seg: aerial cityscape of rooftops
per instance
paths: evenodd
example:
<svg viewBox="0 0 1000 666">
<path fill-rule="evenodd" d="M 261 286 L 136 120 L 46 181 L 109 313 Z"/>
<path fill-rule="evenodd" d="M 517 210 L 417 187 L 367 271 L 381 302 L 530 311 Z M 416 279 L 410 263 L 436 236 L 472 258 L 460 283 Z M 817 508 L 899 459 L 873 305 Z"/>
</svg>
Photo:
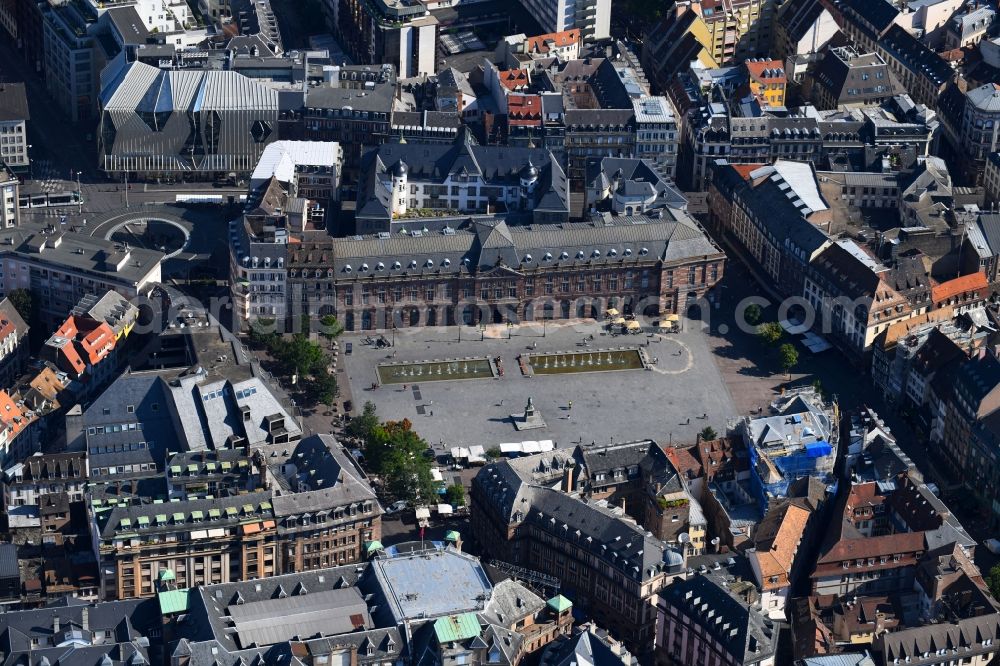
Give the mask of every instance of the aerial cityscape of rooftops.
<svg viewBox="0 0 1000 666">
<path fill-rule="evenodd" d="M 996 0 L 0 0 L 0 666 L 1000 666 L 1000 19 Z"/>
</svg>

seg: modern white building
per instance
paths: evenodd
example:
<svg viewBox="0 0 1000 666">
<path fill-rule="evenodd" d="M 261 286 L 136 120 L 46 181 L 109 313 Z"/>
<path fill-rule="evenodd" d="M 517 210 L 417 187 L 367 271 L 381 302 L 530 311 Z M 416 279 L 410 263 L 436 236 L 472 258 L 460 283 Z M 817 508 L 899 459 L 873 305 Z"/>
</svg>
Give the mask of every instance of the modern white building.
<svg viewBox="0 0 1000 666">
<path fill-rule="evenodd" d="M 554 33 L 570 30 L 575 28 L 580 30 L 584 41 L 592 41 L 610 38 L 611 0 L 522 0 L 523 6 L 538 22 L 545 32 Z"/>
</svg>

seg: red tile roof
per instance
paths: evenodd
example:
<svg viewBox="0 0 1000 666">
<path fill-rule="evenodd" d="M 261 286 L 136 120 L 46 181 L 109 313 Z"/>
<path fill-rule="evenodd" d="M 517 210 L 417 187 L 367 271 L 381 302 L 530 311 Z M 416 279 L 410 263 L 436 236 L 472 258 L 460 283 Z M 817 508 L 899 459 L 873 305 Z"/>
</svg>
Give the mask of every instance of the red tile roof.
<svg viewBox="0 0 1000 666">
<path fill-rule="evenodd" d="M 95 365 L 104 359 L 115 347 L 115 337 L 113 329 L 105 322 L 101 322 L 95 327 L 79 339 L 79 344 L 83 351 L 87 354 L 90 365 Z"/>
<path fill-rule="evenodd" d="M 6 391 L 0 391 L 0 422 L 4 428 L 8 431 L 8 439 L 12 439 L 18 435 L 30 422 L 25 416 L 23 412 Z"/>
<path fill-rule="evenodd" d="M 730 166 L 745 180 L 749 181 L 751 177 L 750 175 L 752 172 L 765 166 L 764 164 L 731 164 Z"/>
<path fill-rule="evenodd" d="M 932 286 L 932 298 L 933 302 L 938 303 L 962 294 L 968 292 L 983 291 L 988 287 L 988 283 L 985 274 L 981 272 L 975 273 L 963 276 Z M 981 292 L 980 297 L 986 297 Z"/>
<path fill-rule="evenodd" d="M 13 323 L 8 320 L 4 319 L 0 319 L 0 340 L 6 339 L 9 336 L 16 333 L 16 327 Z"/>
<path fill-rule="evenodd" d="M 746 68 L 752 78 L 760 82 L 773 83 L 787 82 L 787 78 L 784 71 L 784 66 L 781 60 L 747 60 L 745 63 Z"/>
<path fill-rule="evenodd" d="M 531 53 L 535 52 L 544 54 L 549 52 L 550 48 L 562 48 L 580 42 L 580 31 L 576 29 L 553 33 L 549 33 L 527 38 L 524 44 L 526 52 Z"/>
<path fill-rule="evenodd" d="M 510 69 L 498 73 L 499 79 L 502 85 L 512 91 L 524 88 L 529 84 L 529 77 L 527 71 L 520 69 Z"/>
<path fill-rule="evenodd" d="M 527 95 L 516 94 L 508 96 L 508 123 L 514 126 L 537 125 L 541 124 L 541 98 L 537 95 Z"/>
</svg>

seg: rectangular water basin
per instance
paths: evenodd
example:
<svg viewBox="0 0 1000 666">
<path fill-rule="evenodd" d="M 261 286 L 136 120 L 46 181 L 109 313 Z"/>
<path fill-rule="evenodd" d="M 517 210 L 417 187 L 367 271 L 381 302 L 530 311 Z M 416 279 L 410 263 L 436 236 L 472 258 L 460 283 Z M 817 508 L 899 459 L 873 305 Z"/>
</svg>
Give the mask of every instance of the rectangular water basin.
<svg viewBox="0 0 1000 666">
<path fill-rule="evenodd" d="M 644 367 L 638 348 L 618 350 L 602 350 L 531 355 L 529 359 L 529 363 L 534 374 L 561 374 L 587 372 L 596 372 L 640 369 Z"/>
<path fill-rule="evenodd" d="M 437 381 L 490 378 L 494 377 L 492 366 L 487 358 L 473 358 L 453 360 L 414 362 L 404 362 L 378 365 L 377 371 L 380 384 L 398 384 Z"/>
</svg>

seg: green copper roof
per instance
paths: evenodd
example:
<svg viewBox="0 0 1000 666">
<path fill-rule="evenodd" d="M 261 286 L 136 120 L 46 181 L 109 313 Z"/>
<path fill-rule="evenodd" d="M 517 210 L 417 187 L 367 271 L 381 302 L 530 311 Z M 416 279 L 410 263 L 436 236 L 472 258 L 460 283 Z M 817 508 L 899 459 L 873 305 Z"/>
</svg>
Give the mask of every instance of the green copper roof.
<svg viewBox="0 0 1000 666">
<path fill-rule="evenodd" d="M 159 593 L 158 598 L 162 614 L 165 615 L 176 613 L 185 612 L 188 610 L 188 589 L 182 589 L 180 590 L 170 590 Z"/>
<path fill-rule="evenodd" d="M 445 541 L 456 542 L 461 539 L 460 532 L 453 530 L 449 530 L 445 535 Z"/>
<path fill-rule="evenodd" d="M 185 514 L 181 512 L 174 512 L 173 515 L 173 519 L 175 523 L 181 523 L 185 522 Z"/>
<path fill-rule="evenodd" d="M 561 594 L 552 598 L 547 601 L 548 606 L 555 611 L 560 613 L 573 607 L 573 603 Z"/>
<path fill-rule="evenodd" d="M 383 549 L 383 545 L 380 541 L 374 540 L 376 541 L 369 541 L 364 544 L 366 554 L 370 554 L 378 550 Z"/>
<path fill-rule="evenodd" d="M 434 630 L 440 644 L 468 639 L 479 635 L 481 630 L 477 616 L 471 612 L 456 615 L 441 617 L 434 622 Z"/>
<path fill-rule="evenodd" d="M 150 521 L 148 516 L 138 516 L 137 521 L 138 525 L 143 526 L 148 526 Z"/>
<path fill-rule="evenodd" d="M 202 520 L 204 516 L 203 512 L 199 510 L 197 511 L 193 511 L 191 512 L 191 516 L 192 520 Z"/>
<path fill-rule="evenodd" d="M 167 568 L 162 570 L 159 575 L 159 581 L 171 581 L 176 580 L 175 572 L 171 569 Z"/>
<path fill-rule="evenodd" d="M 220 518 L 221 516 L 221 512 L 220 510 L 216 508 L 211 508 L 213 509 L 209 509 L 208 514 L 210 518 Z"/>
</svg>

